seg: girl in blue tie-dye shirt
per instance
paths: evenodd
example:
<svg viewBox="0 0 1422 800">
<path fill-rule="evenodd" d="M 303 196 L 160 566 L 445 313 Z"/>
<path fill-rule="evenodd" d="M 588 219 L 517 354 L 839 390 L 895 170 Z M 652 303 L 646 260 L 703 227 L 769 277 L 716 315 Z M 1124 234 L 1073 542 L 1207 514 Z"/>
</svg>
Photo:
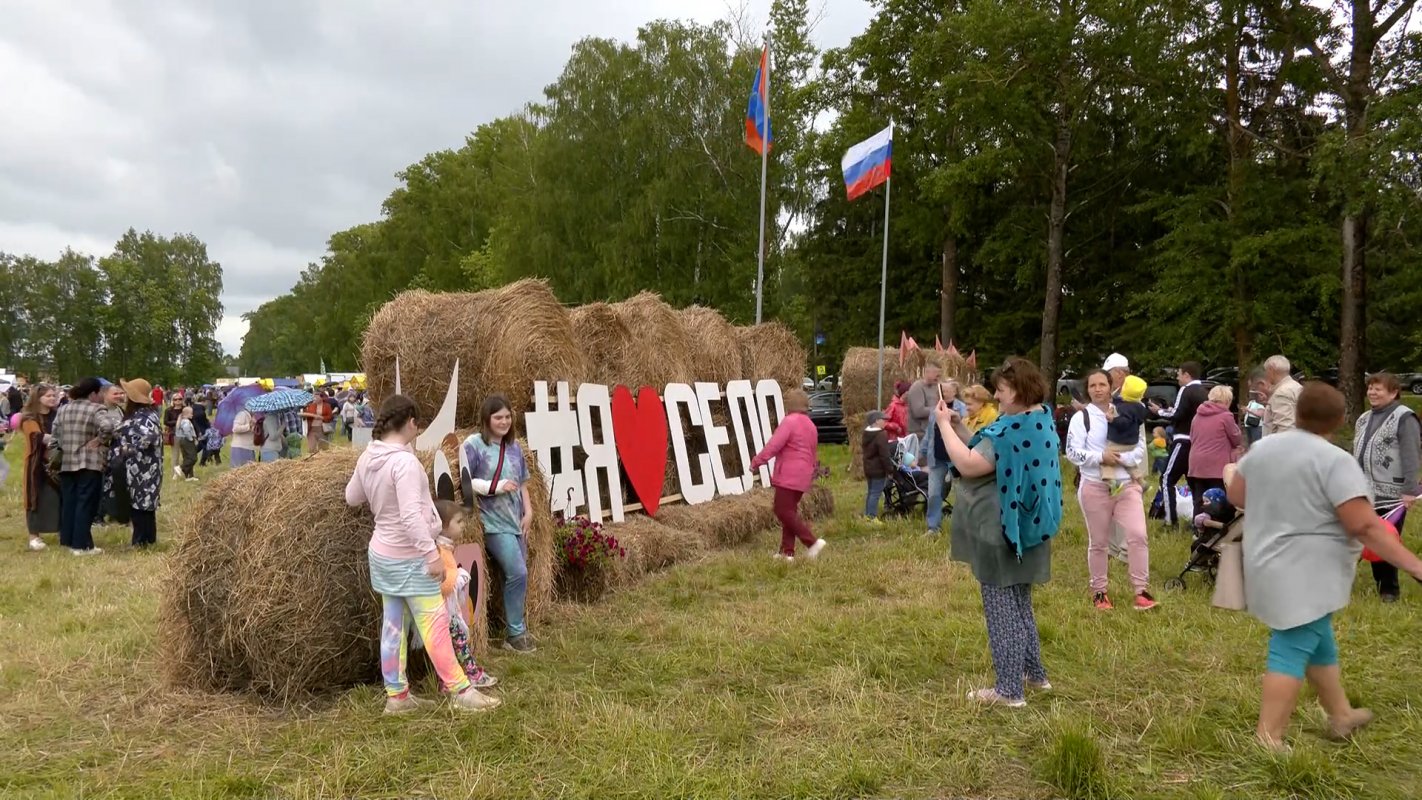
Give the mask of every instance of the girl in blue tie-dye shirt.
<svg viewBox="0 0 1422 800">
<path fill-rule="evenodd" d="M 507 624 L 507 636 L 503 648 L 529 654 L 536 649 L 525 622 L 525 606 L 527 579 L 527 538 L 532 518 L 527 486 L 528 472 L 522 449 L 512 434 L 513 413 L 506 399 L 500 395 L 493 395 L 485 399 L 480 412 L 480 433 L 468 437 L 463 444 L 464 484 L 466 495 L 476 497 L 485 533 L 485 547 L 504 575 L 503 598 Z"/>
</svg>

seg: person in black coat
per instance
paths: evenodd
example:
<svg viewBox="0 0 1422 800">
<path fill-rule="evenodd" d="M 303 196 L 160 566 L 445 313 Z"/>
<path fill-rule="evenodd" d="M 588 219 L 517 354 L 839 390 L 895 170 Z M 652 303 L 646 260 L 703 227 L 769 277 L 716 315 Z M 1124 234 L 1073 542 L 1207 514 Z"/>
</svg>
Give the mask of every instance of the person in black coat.
<svg viewBox="0 0 1422 800">
<path fill-rule="evenodd" d="M 867 483 L 865 518 L 875 522 L 879 521 L 880 502 L 887 480 L 896 468 L 893 448 L 888 441 L 887 433 L 884 429 L 885 415 L 877 410 L 868 414 L 866 418 L 867 426 L 862 435 L 863 467 Z"/>
</svg>

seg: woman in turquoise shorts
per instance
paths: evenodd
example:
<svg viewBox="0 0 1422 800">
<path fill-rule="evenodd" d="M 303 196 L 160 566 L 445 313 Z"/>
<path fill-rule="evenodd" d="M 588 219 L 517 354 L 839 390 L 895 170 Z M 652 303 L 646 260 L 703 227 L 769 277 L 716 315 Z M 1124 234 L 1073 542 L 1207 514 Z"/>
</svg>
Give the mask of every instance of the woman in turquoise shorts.
<svg viewBox="0 0 1422 800">
<path fill-rule="evenodd" d="M 1312 684 L 1328 717 L 1328 734 L 1341 740 L 1373 720 L 1372 711 L 1352 707 L 1343 687 L 1331 617 L 1349 602 L 1362 545 L 1403 570 L 1422 580 L 1422 562 L 1389 531 L 1374 512 L 1370 482 L 1351 455 L 1328 440 L 1345 422 L 1345 403 L 1341 392 L 1318 381 L 1304 386 L 1297 401 L 1297 428 L 1266 437 L 1249 449 L 1228 489 L 1230 501 L 1245 510 L 1243 549 L 1247 610 L 1272 629 L 1256 736 L 1269 749 L 1286 750 L 1284 737 L 1305 679 Z"/>
</svg>

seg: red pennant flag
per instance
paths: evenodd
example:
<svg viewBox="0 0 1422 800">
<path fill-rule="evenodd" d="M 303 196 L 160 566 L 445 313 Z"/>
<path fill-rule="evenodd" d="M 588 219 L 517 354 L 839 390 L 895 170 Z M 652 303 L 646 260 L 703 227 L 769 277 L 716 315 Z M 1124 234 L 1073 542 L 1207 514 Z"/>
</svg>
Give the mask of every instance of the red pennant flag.
<svg viewBox="0 0 1422 800">
<path fill-rule="evenodd" d="M 947 351 L 949 356 L 958 357 L 961 355 L 955 346 L 952 340 L 950 340 Z"/>
<path fill-rule="evenodd" d="M 969 368 L 976 370 L 977 366 L 976 351 L 974 349 L 967 358 L 966 362 Z"/>
<path fill-rule="evenodd" d="M 906 332 L 901 331 L 901 338 L 899 350 L 899 366 L 903 367 L 905 360 L 908 347 L 908 338 Z"/>
<path fill-rule="evenodd" d="M 939 352 L 942 352 L 944 348 L 938 335 L 935 335 L 935 344 L 934 349 Z"/>
</svg>

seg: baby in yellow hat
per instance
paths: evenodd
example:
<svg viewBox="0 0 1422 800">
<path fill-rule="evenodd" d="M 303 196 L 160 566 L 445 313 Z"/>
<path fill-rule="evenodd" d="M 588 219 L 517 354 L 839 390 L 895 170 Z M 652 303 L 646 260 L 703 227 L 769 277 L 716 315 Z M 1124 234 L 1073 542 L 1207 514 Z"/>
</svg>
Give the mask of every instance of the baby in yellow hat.
<svg viewBox="0 0 1422 800">
<path fill-rule="evenodd" d="M 1149 413 L 1142 401 L 1147 387 L 1146 382 L 1137 376 L 1129 375 L 1124 379 L 1119 396 L 1105 412 L 1108 420 L 1107 451 L 1119 454 L 1133 453 L 1141 443 Z M 1147 459 L 1142 456 L 1136 464 L 1124 468 L 1132 480 L 1143 481 L 1148 475 Z"/>
</svg>

